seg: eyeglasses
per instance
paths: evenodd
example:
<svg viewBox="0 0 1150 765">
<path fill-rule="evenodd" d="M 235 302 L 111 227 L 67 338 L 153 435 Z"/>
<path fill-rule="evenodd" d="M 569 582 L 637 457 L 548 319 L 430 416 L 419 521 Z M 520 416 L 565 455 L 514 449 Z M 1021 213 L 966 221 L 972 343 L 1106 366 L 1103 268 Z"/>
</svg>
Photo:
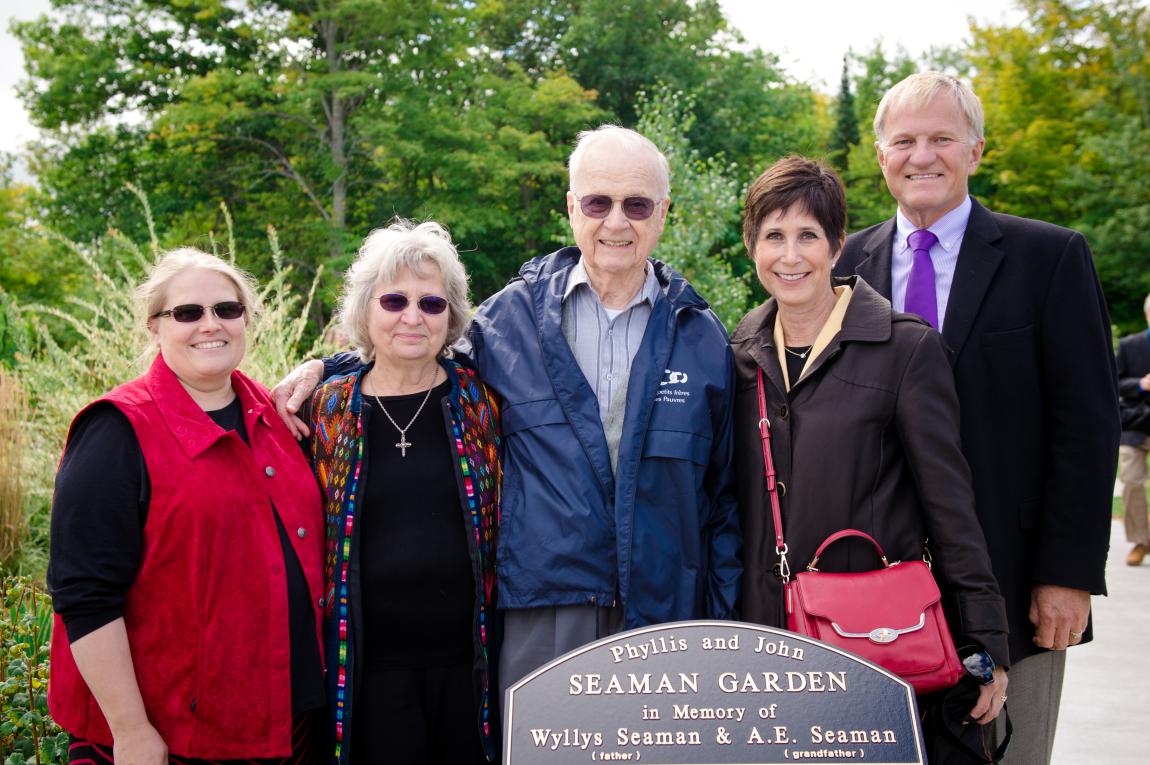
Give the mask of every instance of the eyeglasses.
<svg viewBox="0 0 1150 765">
<path fill-rule="evenodd" d="M 425 295 L 415 302 L 422 313 L 429 315 L 440 315 L 448 308 L 448 302 L 445 298 L 433 295 Z M 395 293 L 388 293 L 378 297 L 379 304 L 387 312 L 400 312 L 406 309 L 411 301 L 406 295 Z"/>
<path fill-rule="evenodd" d="M 245 310 L 244 304 L 237 301 L 225 301 L 209 306 L 190 304 L 181 305 L 153 314 L 152 318 L 157 318 L 169 316 L 179 323 L 191 323 L 199 321 L 204 315 L 206 310 L 210 309 L 216 318 L 223 320 L 234 320 L 243 317 Z"/>
<path fill-rule="evenodd" d="M 575 198 L 579 203 L 582 213 L 588 217 L 598 219 L 606 218 L 614 207 L 615 199 L 608 195 L 594 194 Z M 650 198 L 635 196 L 631 196 L 621 199 L 621 205 L 625 217 L 633 221 L 645 220 L 651 217 L 656 207 L 656 201 Z"/>
</svg>

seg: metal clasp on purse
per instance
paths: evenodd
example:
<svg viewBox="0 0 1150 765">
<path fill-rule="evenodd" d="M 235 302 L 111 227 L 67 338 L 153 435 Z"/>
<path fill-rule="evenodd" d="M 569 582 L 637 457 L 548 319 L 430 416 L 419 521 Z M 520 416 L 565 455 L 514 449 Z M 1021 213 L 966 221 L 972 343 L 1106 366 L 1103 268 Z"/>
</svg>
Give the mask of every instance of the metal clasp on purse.
<svg viewBox="0 0 1150 765">
<path fill-rule="evenodd" d="M 867 633 L 853 633 L 844 631 L 837 623 L 831 622 L 831 626 L 839 636 L 846 638 L 867 639 L 876 644 L 888 644 L 894 642 L 899 636 L 921 630 L 926 624 L 925 612 L 920 614 L 920 618 L 917 624 L 911 627 L 900 629 L 889 627 L 878 627 Z"/>
</svg>

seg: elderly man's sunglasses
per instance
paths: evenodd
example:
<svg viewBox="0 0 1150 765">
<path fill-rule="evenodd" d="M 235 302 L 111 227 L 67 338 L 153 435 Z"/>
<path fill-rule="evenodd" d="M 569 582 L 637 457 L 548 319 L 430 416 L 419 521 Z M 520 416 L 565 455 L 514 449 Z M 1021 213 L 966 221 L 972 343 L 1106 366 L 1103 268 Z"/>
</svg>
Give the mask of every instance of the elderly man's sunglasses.
<svg viewBox="0 0 1150 765">
<path fill-rule="evenodd" d="M 431 295 L 425 295 L 415 302 L 422 313 L 429 315 L 440 315 L 448 308 L 448 301 L 442 297 Z M 405 294 L 389 293 L 378 297 L 379 303 L 384 310 L 390 312 L 400 312 L 406 309 L 411 302 Z"/>
<path fill-rule="evenodd" d="M 245 312 L 245 307 L 243 303 L 236 301 L 224 301 L 210 306 L 187 304 L 176 306 L 170 309 L 155 313 L 151 318 L 157 318 L 169 316 L 179 323 L 191 323 L 199 321 L 209 309 L 219 320 L 232 320 L 241 318 Z"/>
<path fill-rule="evenodd" d="M 576 198 L 579 203 L 581 212 L 588 217 L 598 219 L 606 218 L 614 207 L 615 199 L 607 195 L 591 194 Z M 634 221 L 646 220 L 653 214 L 656 206 L 655 200 L 649 198 L 636 196 L 630 196 L 622 199 L 620 203 L 625 217 Z"/>
</svg>

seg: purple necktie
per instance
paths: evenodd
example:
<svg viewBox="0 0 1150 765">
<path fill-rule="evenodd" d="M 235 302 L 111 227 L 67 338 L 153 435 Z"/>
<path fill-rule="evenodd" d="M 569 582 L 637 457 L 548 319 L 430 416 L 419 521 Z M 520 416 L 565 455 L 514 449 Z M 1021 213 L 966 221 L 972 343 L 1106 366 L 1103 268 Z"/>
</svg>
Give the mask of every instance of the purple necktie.
<svg viewBox="0 0 1150 765">
<path fill-rule="evenodd" d="M 915 255 L 906 291 L 904 310 L 909 313 L 917 314 L 925 319 L 935 328 L 939 327 L 934 267 L 930 257 L 930 249 L 938 240 L 936 235 L 927 229 L 919 229 L 909 235 L 908 242 Z"/>
</svg>

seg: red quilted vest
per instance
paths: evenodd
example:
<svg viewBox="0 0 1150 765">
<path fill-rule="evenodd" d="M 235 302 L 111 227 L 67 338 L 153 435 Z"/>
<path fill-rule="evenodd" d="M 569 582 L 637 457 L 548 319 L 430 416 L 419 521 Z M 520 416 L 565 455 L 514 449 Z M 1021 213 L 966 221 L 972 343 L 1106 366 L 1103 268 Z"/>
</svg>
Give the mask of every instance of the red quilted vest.
<svg viewBox="0 0 1150 765">
<path fill-rule="evenodd" d="M 195 758 L 226 759 L 285 756 L 291 754 L 290 652 L 284 559 L 271 507 L 278 511 L 309 584 L 319 637 L 322 585 L 323 531 L 319 490 L 300 448 L 278 418 L 265 389 L 237 371 L 232 374 L 232 384 L 242 404 L 250 448 L 233 432 L 225 433 L 194 403 L 159 354 L 147 374 L 112 391 L 101 400 L 115 404 L 130 420 L 146 461 L 151 493 L 139 571 L 126 599 L 124 617 L 137 678 L 148 717 L 174 754 Z M 71 734 L 110 746 L 113 740 L 105 719 L 75 665 L 61 619 L 57 615 L 52 637 L 49 703 L 52 717 Z"/>
</svg>

